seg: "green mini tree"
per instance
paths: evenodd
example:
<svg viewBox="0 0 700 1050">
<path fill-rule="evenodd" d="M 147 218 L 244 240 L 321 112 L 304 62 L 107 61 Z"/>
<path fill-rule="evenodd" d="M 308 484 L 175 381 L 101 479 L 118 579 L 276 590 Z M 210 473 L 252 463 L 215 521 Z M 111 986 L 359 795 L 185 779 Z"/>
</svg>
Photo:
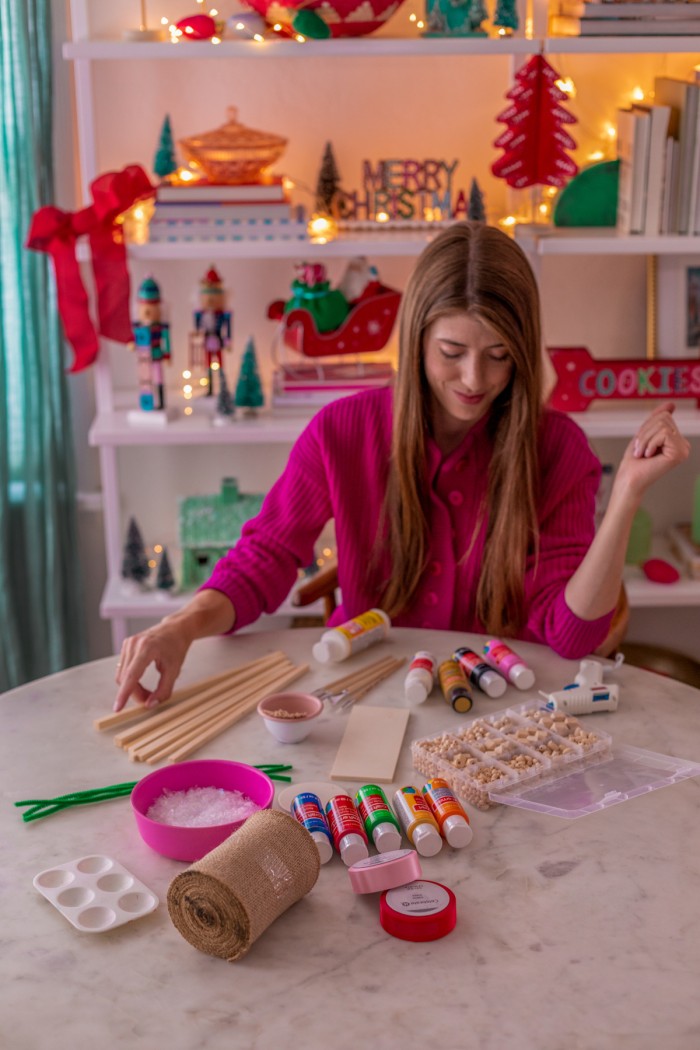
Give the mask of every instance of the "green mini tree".
<svg viewBox="0 0 700 1050">
<path fill-rule="evenodd" d="M 223 367 L 219 369 L 219 392 L 217 402 L 217 414 L 222 417 L 229 418 L 233 417 L 235 413 L 235 405 L 231 394 Z"/>
<path fill-rule="evenodd" d="M 469 220 L 481 222 L 486 222 L 486 214 L 483 194 L 476 180 L 472 179 L 468 201 L 467 216 Z"/>
<path fill-rule="evenodd" d="M 516 7 L 516 0 L 497 0 L 493 18 L 493 25 L 510 31 L 516 30 L 519 26 L 519 20 Z"/>
<path fill-rule="evenodd" d="M 340 187 L 340 176 L 335 159 L 331 143 L 326 142 L 316 188 L 316 206 L 323 209 L 329 214 L 333 214 L 337 194 Z"/>
<path fill-rule="evenodd" d="M 257 366 L 254 341 L 251 336 L 247 342 L 243 357 L 235 394 L 235 405 L 246 408 L 248 414 L 254 414 L 256 409 L 264 404 L 262 388 Z"/>
<path fill-rule="evenodd" d="M 155 174 L 161 178 L 163 178 L 173 172 L 177 169 L 177 163 L 171 125 L 169 115 L 165 116 L 161 129 L 158 147 L 155 155 L 153 169 Z"/>
<path fill-rule="evenodd" d="M 131 579 L 141 584 L 145 582 L 150 574 L 148 559 L 140 530 L 133 516 L 129 523 L 126 542 L 124 547 L 123 554 L 121 574 L 124 579 Z"/>
<path fill-rule="evenodd" d="M 156 587 L 160 590 L 171 590 L 175 585 L 175 579 L 172 572 L 166 548 L 164 546 L 158 567 L 156 582 Z"/>
</svg>

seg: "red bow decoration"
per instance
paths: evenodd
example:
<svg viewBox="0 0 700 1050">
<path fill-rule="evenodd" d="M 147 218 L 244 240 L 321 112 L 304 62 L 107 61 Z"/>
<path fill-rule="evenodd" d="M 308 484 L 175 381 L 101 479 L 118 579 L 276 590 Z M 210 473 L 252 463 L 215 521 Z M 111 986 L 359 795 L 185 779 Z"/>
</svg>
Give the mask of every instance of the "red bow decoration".
<svg viewBox="0 0 700 1050">
<path fill-rule="evenodd" d="M 46 252 L 52 256 L 55 271 L 59 311 L 66 336 L 74 351 L 74 360 L 70 372 L 79 372 L 95 362 L 98 351 L 98 336 L 89 314 L 87 295 L 76 256 L 76 243 L 79 236 L 89 235 L 96 294 L 100 336 L 122 343 L 132 342 L 133 334 L 129 308 L 130 288 L 126 249 L 121 227 L 116 221 L 118 216 L 139 201 L 154 195 L 155 190 L 144 170 L 139 165 L 129 165 L 119 172 L 109 172 L 99 176 L 91 183 L 92 205 L 72 213 L 50 206 L 40 208 L 33 214 L 26 245 L 30 249 Z"/>
</svg>

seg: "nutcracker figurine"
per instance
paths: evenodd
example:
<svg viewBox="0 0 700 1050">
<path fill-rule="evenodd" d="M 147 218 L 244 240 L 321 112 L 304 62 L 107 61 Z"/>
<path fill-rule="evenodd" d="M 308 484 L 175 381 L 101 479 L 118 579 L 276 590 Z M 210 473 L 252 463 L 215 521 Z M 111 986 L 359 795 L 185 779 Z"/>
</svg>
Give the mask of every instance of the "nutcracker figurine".
<svg viewBox="0 0 700 1050">
<path fill-rule="evenodd" d="M 194 324 L 195 328 L 190 337 L 190 366 L 196 368 L 201 365 L 206 365 L 208 382 L 207 396 L 212 396 L 214 392 L 214 373 L 223 367 L 223 350 L 230 350 L 232 334 L 232 313 L 226 310 L 226 297 L 221 277 L 212 265 L 200 282 L 200 308 L 194 312 Z"/>
<path fill-rule="evenodd" d="M 138 289 L 137 298 L 137 319 L 133 326 L 139 385 L 139 406 L 144 411 L 161 410 L 165 409 L 165 388 L 163 368 L 163 361 L 171 358 L 169 325 L 161 320 L 161 299 L 159 286 L 151 276 L 145 278 Z"/>
</svg>

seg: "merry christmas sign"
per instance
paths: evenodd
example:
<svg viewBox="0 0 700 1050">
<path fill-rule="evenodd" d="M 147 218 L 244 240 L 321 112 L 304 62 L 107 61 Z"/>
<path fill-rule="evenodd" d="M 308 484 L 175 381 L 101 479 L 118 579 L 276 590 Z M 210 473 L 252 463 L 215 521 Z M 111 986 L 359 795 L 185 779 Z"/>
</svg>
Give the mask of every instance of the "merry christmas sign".
<svg viewBox="0 0 700 1050">
<path fill-rule="evenodd" d="M 549 402 L 551 407 L 568 412 L 585 411 L 593 400 L 604 399 L 642 400 L 663 399 L 696 399 L 700 405 L 700 362 L 696 359 L 661 359 L 651 360 L 617 359 L 595 360 L 586 348 L 549 348 L 549 353 L 556 372 L 557 382 Z"/>
<path fill-rule="evenodd" d="M 455 172 L 458 166 L 458 160 L 428 159 L 423 160 L 403 159 L 385 159 L 374 162 L 369 160 L 362 161 L 362 189 L 353 191 L 338 191 L 336 202 L 339 218 L 343 220 L 446 220 L 467 218 L 468 193 L 456 187 Z"/>
</svg>

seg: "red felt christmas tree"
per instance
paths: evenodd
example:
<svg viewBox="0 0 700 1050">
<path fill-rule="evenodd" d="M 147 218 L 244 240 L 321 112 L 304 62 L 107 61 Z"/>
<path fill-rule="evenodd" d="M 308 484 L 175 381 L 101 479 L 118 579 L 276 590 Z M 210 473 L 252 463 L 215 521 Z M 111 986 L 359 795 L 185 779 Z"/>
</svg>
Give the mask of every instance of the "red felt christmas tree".
<svg viewBox="0 0 700 1050">
<path fill-rule="evenodd" d="M 566 151 L 576 148 L 576 142 L 562 125 L 576 123 L 576 118 L 559 104 L 568 97 L 556 84 L 560 76 L 541 55 L 535 55 L 516 73 L 516 82 L 506 96 L 512 103 L 496 117 L 499 122 L 506 124 L 506 128 L 493 144 L 504 151 L 502 156 L 493 164 L 491 170 L 494 175 L 505 179 L 509 186 L 520 189 L 535 185 L 563 186 L 579 169 Z"/>
</svg>

